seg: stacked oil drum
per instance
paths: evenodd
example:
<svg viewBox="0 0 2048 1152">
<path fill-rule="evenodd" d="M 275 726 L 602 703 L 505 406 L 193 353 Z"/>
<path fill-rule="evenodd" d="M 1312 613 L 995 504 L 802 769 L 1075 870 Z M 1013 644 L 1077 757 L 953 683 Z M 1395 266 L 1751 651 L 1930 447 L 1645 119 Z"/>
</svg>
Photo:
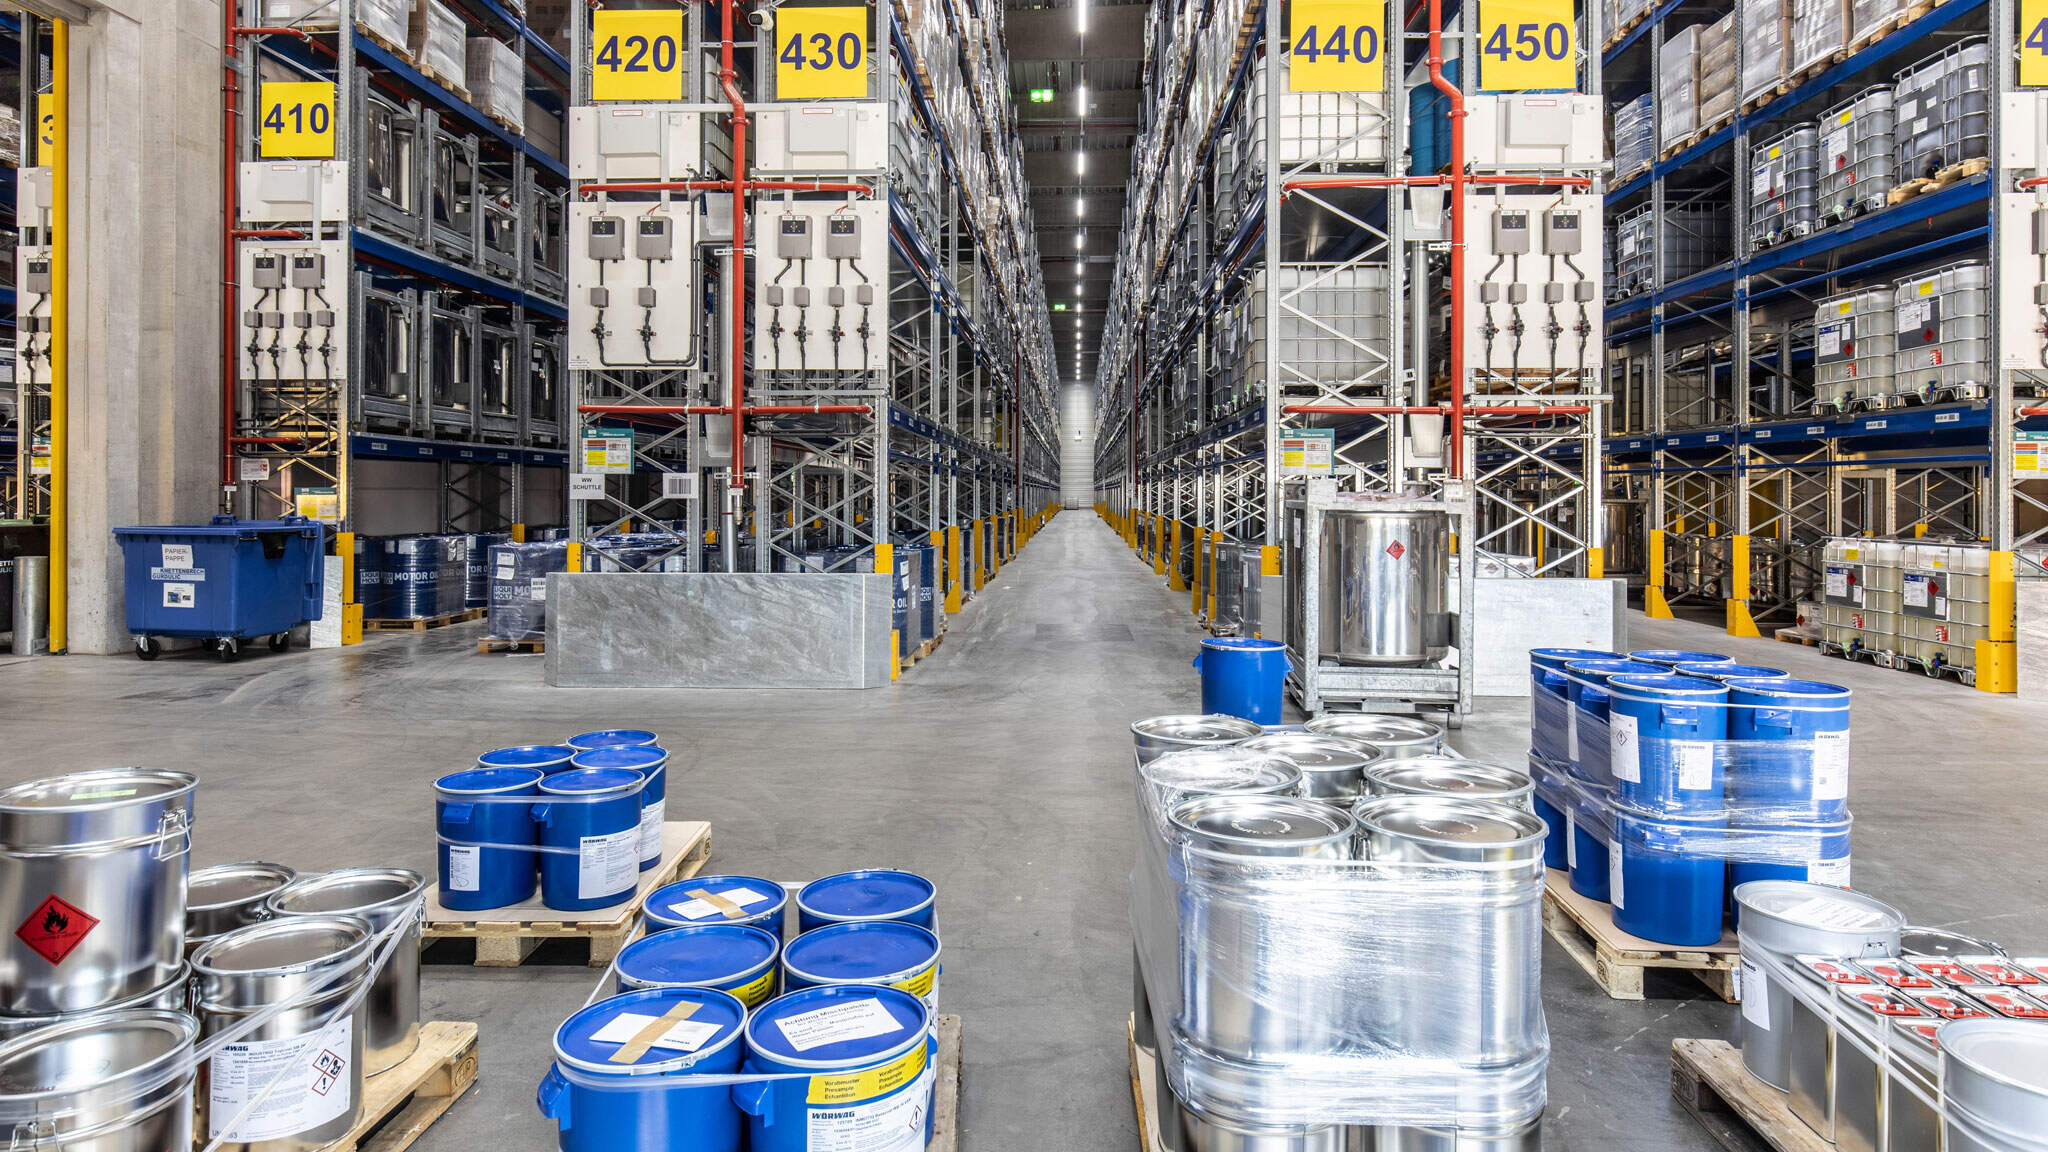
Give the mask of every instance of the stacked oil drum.
<svg viewBox="0 0 2048 1152">
<path fill-rule="evenodd" d="M 287 867 L 257 862 L 189 870 L 196 777 L 178 772 L 126 767 L 70 774 L 0 789 L 0 882 L 18 903 L 19 927 L 8 939 L 0 980 L 0 1120 L 17 1150 L 181 1149 L 219 1139 L 260 1152 L 312 1149 L 345 1136 L 362 1114 L 364 1079 L 404 1061 L 419 1041 L 418 952 L 422 877 L 402 869 L 362 868 L 299 878 Z"/>
</svg>

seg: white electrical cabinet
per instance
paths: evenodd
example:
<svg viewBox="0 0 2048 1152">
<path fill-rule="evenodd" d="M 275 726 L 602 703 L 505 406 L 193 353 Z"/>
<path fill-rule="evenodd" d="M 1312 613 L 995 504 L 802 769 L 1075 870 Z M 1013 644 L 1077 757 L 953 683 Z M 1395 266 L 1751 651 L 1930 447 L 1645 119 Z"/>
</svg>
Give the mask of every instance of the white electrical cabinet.
<svg viewBox="0 0 2048 1152">
<path fill-rule="evenodd" d="M 888 107 L 880 102 L 835 102 L 802 104 L 775 104 L 752 112 L 757 131 L 750 167 L 762 174 L 789 175 L 835 175 L 882 171 L 888 167 Z"/>
<path fill-rule="evenodd" d="M 51 255 L 49 245 L 49 206 L 51 198 L 51 168 L 35 167 L 18 171 L 16 214 L 18 240 L 14 250 L 16 301 L 14 378 L 19 385 L 48 384 L 51 380 L 49 357 L 51 338 Z"/>
<path fill-rule="evenodd" d="M 347 377 L 349 358 L 349 310 L 352 255 L 347 241 L 250 241 L 239 245 L 240 314 L 235 336 L 242 378 L 256 382 L 341 380 Z"/>
<path fill-rule="evenodd" d="M 886 366 L 888 349 L 887 264 L 887 205 L 872 200 L 763 202 L 756 207 L 754 224 L 754 367 L 757 371 L 848 372 L 878 371 Z"/>
<path fill-rule="evenodd" d="M 1474 368 L 1518 378 L 1569 373 L 1583 375 L 1600 366 L 1605 355 L 1600 340 L 1603 322 L 1600 282 L 1603 264 L 1603 229 L 1599 197 L 1548 195 L 1473 196 L 1466 201 L 1467 362 Z"/>
<path fill-rule="evenodd" d="M 701 114 L 663 105 L 608 105 L 570 108 L 569 170 L 573 180 L 665 182 L 692 179 L 703 172 Z"/>
<path fill-rule="evenodd" d="M 569 205 L 569 368 L 582 371 L 691 367 L 701 362 L 697 213 L 691 200 L 668 202 L 576 201 Z"/>
<path fill-rule="evenodd" d="M 1466 98 L 1469 115 L 1467 136 L 1476 167 L 1594 167 L 1604 162 L 1605 134 L 1600 96 L 1554 92 L 1547 94 L 1476 95 Z"/>
<path fill-rule="evenodd" d="M 349 165 L 343 161 L 295 161 L 269 160 L 242 163 L 239 168 L 237 214 L 243 224 L 329 223 L 347 221 L 349 214 Z"/>
</svg>

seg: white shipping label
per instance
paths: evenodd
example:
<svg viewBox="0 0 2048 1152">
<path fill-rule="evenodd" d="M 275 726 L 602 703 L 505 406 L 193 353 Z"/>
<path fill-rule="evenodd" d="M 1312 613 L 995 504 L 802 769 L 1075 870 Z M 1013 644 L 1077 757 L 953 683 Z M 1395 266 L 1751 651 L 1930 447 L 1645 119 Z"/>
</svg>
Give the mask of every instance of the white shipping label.
<svg viewBox="0 0 2048 1152">
<path fill-rule="evenodd" d="M 1741 957 L 1739 968 L 1739 985 L 1743 1019 L 1749 1025 L 1765 1032 L 1770 1032 L 1769 1005 L 1769 985 L 1766 976 L 1750 957 Z"/>
<path fill-rule="evenodd" d="M 924 1148 L 925 1121 L 929 1111 L 934 1071 L 930 1066 L 906 1088 L 881 1100 L 842 1107 L 815 1108 L 807 1111 L 807 1152 L 917 1152 Z"/>
<path fill-rule="evenodd" d="M 639 828 L 639 846 L 640 858 L 644 860 L 658 858 L 662 851 L 662 836 L 665 813 L 665 797 L 642 807 Z"/>
<path fill-rule="evenodd" d="M 161 546 L 161 566 L 167 568 L 190 568 L 194 566 L 194 546 L 165 544 Z"/>
<path fill-rule="evenodd" d="M 1849 597 L 1849 582 L 1850 574 L 1847 569 L 1827 568 L 1824 578 L 1825 585 L 1824 593 L 1827 597 L 1841 599 Z"/>
<path fill-rule="evenodd" d="M 1819 732 L 1815 734 L 1812 765 L 1813 779 L 1813 796 L 1815 800 L 1844 800 L 1848 794 L 1850 732 L 1845 730 L 1837 732 Z"/>
<path fill-rule="evenodd" d="M 1832 172 L 1847 166 L 1849 154 L 1850 132 L 1848 126 L 1839 126 L 1824 137 L 1822 158 L 1824 172 Z"/>
<path fill-rule="evenodd" d="M 1897 333 L 1908 333 L 1925 327 L 1931 317 L 1930 301 L 1923 299 L 1915 299 L 1896 307 L 1895 311 Z"/>
<path fill-rule="evenodd" d="M 1677 771 L 1677 787 L 1682 790 L 1701 791 L 1713 788 L 1713 743 L 1704 741 L 1673 741 L 1670 746 L 1672 758 Z"/>
<path fill-rule="evenodd" d="M 162 606 L 168 608 L 191 608 L 196 606 L 196 585 L 189 583 L 166 583 L 161 586 L 163 590 Z"/>
<path fill-rule="evenodd" d="M 1757 198 L 1767 197 L 1772 187 L 1772 165 L 1767 163 L 1757 166 L 1753 169 L 1751 195 Z"/>
<path fill-rule="evenodd" d="M 511 579 L 516 576 L 516 561 L 511 555 L 504 555 L 496 558 L 495 562 L 498 578 Z"/>
<path fill-rule="evenodd" d="M 1904 599 L 1907 606 L 1919 608 L 1931 608 L 1931 582 L 1927 577 L 1909 574 L 1904 577 Z"/>
<path fill-rule="evenodd" d="M 1567 703 L 1567 744 L 1568 758 L 1574 762 L 1580 760 L 1579 728 L 1578 707 Z"/>
<path fill-rule="evenodd" d="M 544 600 L 547 594 L 547 581 L 545 577 L 535 577 L 529 581 L 529 597 L 533 599 Z"/>
<path fill-rule="evenodd" d="M 1830 930 L 1860 931 L 1881 928 L 1885 921 L 1884 913 L 1830 897 L 1816 896 L 1784 909 L 1773 911 L 1779 917 L 1801 925 Z"/>
<path fill-rule="evenodd" d="M 1566 813 L 1567 868 L 1575 871 L 1577 867 L 1577 855 L 1575 818 L 1572 814 Z"/>
<path fill-rule="evenodd" d="M 1632 783 L 1641 783 L 1639 724 L 1636 717 L 1614 710 L 1609 719 L 1611 771 L 1616 779 Z"/>
<path fill-rule="evenodd" d="M 881 1035 L 905 1028 L 879 1000 L 861 999 L 778 1019 L 775 1023 L 789 1043 L 798 1053 L 829 1044 Z"/>
<path fill-rule="evenodd" d="M 447 849 L 447 888 L 452 891 L 463 892 L 477 892 L 480 888 L 480 847 L 448 845 Z"/>
<path fill-rule="evenodd" d="M 589 900 L 628 892 L 636 886 L 639 869 L 639 830 L 636 826 L 620 832 L 582 837 L 579 842 L 578 900 Z"/>
<path fill-rule="evenodd" d="M 668 910 L 670 914 L 692 921 L 722 915 L 721 910 L 709 901 L 693 898 L 671 904 Z M 744 888 L 729 888 L 710 893 L 743 909 L 754 904 L 766 902 L 771 898 L 768 894 Z"/>
<path fill-rule="evenodd" d="M 1841 356 L 1846 324 L 1837 324 L 1819 326 L 1816 331 L 1816 352 L 1819 357 L 1826 359 L 1833 359 Z"/>
<path fill-rule="evenodd" d="M 1845 856 L 1837 859 L 1814 862 L 1808 866 L 1808 880 L 1813 883 L 1828 885 L 1845 889 L 1852 887 L 1851 870 L 1851 857 Z"/>
<path fill-rule="evenodd" d="M 694 1052 L 718 1033 L 720 1026 L 714 1022 L 684 1019 L 675 1023 L 651 1041 L 652 1046 L 686 1052 Z M 624 1045 L 659 1020 L 658 1016 L 629 1012 L 622 1012 L 590 1036 L 592 1041 Z"/>
<path fill-rule="evenodd" d="M 353 1110 L 351 1065 L 354 1019 L 352 1014 L 338 1019 L 317 1035 L 243 1042 L 222 1046 L 209 1062 L 208 1137 L 222 1138 L 233 1124 L 233 1142 L 253 1142 L 293 1136 L 326 1123 Z"/>
<path fill-rule="evenodd" d="M 1625 903 L 1624 894 L 1623 855 L 1617 838 L 1616 842 L 1608 846 L 1608 871 L 1610 891 L 1609 903 L 1613 909 L 1620 910 L 1624 909 Z"/>
</svg>

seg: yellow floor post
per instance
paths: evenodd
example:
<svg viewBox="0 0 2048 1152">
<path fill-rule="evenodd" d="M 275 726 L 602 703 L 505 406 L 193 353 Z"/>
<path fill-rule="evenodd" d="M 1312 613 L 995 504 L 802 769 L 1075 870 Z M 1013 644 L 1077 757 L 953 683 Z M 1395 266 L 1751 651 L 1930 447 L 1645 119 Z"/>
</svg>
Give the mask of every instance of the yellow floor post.
<svg viewBox="0 0 2048 1152">
<path fill-rule="evenodd" d="M 1185 591 L 1187 587 L 1181 564 L 1183 528 L 1183 522 L 1176 520 L 1171 523 L 1169 539 L 1169 549 L 1166 555 L 1165 561 L 1169 590 Z"/>
<path fill-rule="evenodd" d="M 1604 577 L 1604 549 L 1597 547 L 1587 549 L 1587 572 L 1588 578 L 1598 579 Z"/>
<path fill-rule="evenodd" d="M 1986 638 L 1976 644 L 1975 687 L 1982 692 L 2009 693 L 2017 691 L 2016 603 L 2015 559 L 2012 551 L 1992 551 L 1989 555 L 1988 623 Z"/>
<path fill-rule="evenodd" d="M 1756 638 L 1760 636 L 1760 632 L 1751 614 L 1748 599 L 1751 583 L 1750 537 L 1746 533 L 1729 536 L 1731 547 L 1731 573 L 1729 595 L 1724 601 L 1726 613 L 1726 633 L 1732 636 Z"/>
<path fill-rule="evenodd" d="M 945 582 L 945 610 L 949 615 L 961 612 L 964 574 L 961 550 L 960 525 L 950 525 L 945 530 L 945 568 L 947 575 Z"/>
<path fill-rule="evenodd" d="M 565 571 L 575 573 L 582 572 L 583 544 L 579 541 L 572 541 L 567 544 L 566 552 Z"/>
<path fill-rule="evenodd" d="M 1190 613 L 1199 617 L 1202 608 L 1205 583 L 1204 552 L 1204 541 L 1207 533 L 1206 529 L 1197 527 L 1191 529 L 1192 559 L 1191 567 L 1192 575 L 1188 582 L 1190 593 Z"/>
<path fill-rule="evenodd" d="M 969 587 L 972 591 L 980 591 L 985 583 L 985 574 L 983 566 L 983 541 L 984 521 L 978 517 L 971 524 L 968 548 L 969 559 L 967 567 L 970 582 Z"/>
<path fill-rule="evenodd" d="M 1218 545 L 1222 537 L 1220 533 L 1212 531 L 1208 537 L 1208 576 L 1205 618 L 1214 621 L 1217 609 L 1217 593 L 1216 556 Z"/>
<path fill-rule="evenodd" d="M 1665 566 L 1664 530 L 1649 530 L 1648 535 L 1647 583 L 1644 590 L 1646 616 L 1653 618 L 1669 619 L 1673 617 L 1664 593 Z"/>
<path fill-rule="evenodd" d="M 1168 570 L 1168 549 L 1172 547 L 1177 553 L 1178 537 L 1178 521 L 1170 521 L 1162 516 L 1157 518 L 1153 556 L 1153 568 L 1155 575 L 1165 575 Z"/>
<path fill-rule="evenodd" d="M 354 532 L 339 532 L 336 537 L 336 551 L 342 565 L 341 643 L 345 646 L 362 642 L 363 626 L 363 607 L 356 599 L 355 572 L 354 564 L 355 538 Z"/>
<path fill-rule="evenodd" d="M 885 542 L 875 545 L 874 572 L 894 577 L 894 569 L 893 544 Z M 901 631 L 892 627 L 891 631 L 889 651 L 890 677 L 891 681 L 897 680 L 901 674 Z"/>
</svg>

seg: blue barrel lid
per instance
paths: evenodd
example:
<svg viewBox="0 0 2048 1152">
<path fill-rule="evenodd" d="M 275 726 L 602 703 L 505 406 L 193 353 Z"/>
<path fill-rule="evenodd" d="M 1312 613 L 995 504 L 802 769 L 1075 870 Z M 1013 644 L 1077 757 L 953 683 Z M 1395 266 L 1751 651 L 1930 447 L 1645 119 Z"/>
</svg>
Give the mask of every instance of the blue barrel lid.
<svg viewBox="0 0 2048 1152">
<path fill-rule="evenodd" d="M 1671 672 L 1720 681 L 1744 679 L 1789 678 L 1790 674 L 1783 670 L 1763 666 L 1745 665 L 1729 662 L 1710 662 L 1672 665 Z"/>
<path fill-rule="evenodd" d="M 803 934 L 789 944 L 784 955 L 784 966 L 797 975 L 820 981 L 868 980 L 917 971 L 934 962 L 940 953 L 940 942 L 934 934 L 918 925 L 889 921 L 864 921 L 828 925 Z"/>
<path fill-rule="evenodd" d="M 707 984 L 751 974 L 776 960 L 781 941 L 771 933 L 749 925 L 716 923 L 680 927 L 648 935 L 627 946 L 618 954 L 617 967 L 622 978 L 654 984 Z"/>
<path fill-rule="evenodd" d="M 451 794 L 486 794 L 527 792 L 547 775 L 538 768 L 480 767 L 453 772 L 434 781 L 436 792 Z"/>
<path fill-rule="evenodd" d="M 1749 678 L 1731 679 L 1725 683 L 1731 693 L 1740 692 L 1747 695 L 1812 698 L 1839 698 L 1845 701 L 1852 695 L 1849 688 L 1831 683 L 1788 679 Z"/>
<path fill-rule="evenodd" d="M 586 1072 L 618 1074 L 633 1066 L 700 1059 L 732 1044 L 741 1032 L 747 1013 L 742 1003 L 726 992 L 705 988 L 652 988 L 631 991 L 604 999 L 573 1014 L 557 1030 L 554 1040 L 555 1055 Z M 614 1023 L 624 1014 L 657 1019 L 684 1002 L 698 1006 L 682 1024 L 695 1024 L 699 1035 L 706 1024 L 716 1028 L 691 1050 L 650 1044 L 645 1052 L 627 1064 L 612 1061 L 624 1042 L 647 1025 L 643 1022 Z M 626 1028 L 632 1028 L 622 1039 L 595 1039 L 601 1033 L 615 1038 Z"/>
<path fill-rule="evenodd" d="M 530 767 L 549 772 L 559 771 L 567 767 L 576 750 L 565 745 L 527 745 L 499 748 L 480 755 L 477 762 L 480 767 Z"/>
<path fill-rule="evenodd" d="M 1552 669 L 1561 667 L 1572 661 L 1601 660 L 1622 660 L 1627 658 L 1623 653 L 1601 650 L 1556 647 L 1530 649 L 1531 662 L 1541 667 Z"/>
<path fill-rule="evenodd" d="M 646 772 L 664 765 L 669 757 L 667 751 L 651 745 L 612 745 L 578 752 L 570 762 L 575 769 L 625 768 Z"/>
<path fill-rule="evenodd" d="M 590 793 L 630 787 L 637 788 L 644 784 L 646 778 L 638 771 L 621 768 L 588 768 L 553 774 L 545 778 L 539 786 L 543 792 L 560 793 Z"/>
<path fill-rule="evenodd" d="M 1629 675 L 1656 674 L 1661 670 L 1660 666 L 1623 658 L 1617 659 L 1576 660 L 1563 665 L 1563 671 L 1570 673 L 1576 673 L 1586 678 L 1599 679 L 1614 675 Z"/>
<path fill-rule="evenodd" d="M 929 1025 L 927 1008 L 919 998 L 896 988 L 874 985 L 838 984 L 817 986 L 782 995 L 755 1010 L 745 1027 L 749 1047 L 777 1061 L 807 1064 L 850 1065 L 881 1058 L 925 1040 Z M 792 1041 L 791 1032 L 804 1037 L 806 1024 L 816 1027 L 814 1014 L 829 1011 L 843 1017 L 854 1016 L 844 1039 L 829 1039 L 829 1031 L 804 1048 Z M 872 1035 L 857 1036 L 860 1006 L 871 1003 L 875 1006 L 864 1013 L 877 1031 Z"/>
<path fill-rule="evenodd" d="M 1200 646 L 1207 649 L 1258 651 L 1269 651 L 1283 648 L 1284 644 L 1278 641 L 1260 638 L 1236 637 L 1213 637 L 1202 640 Z"/>
<path fill-rule="evenodd" d="M 1723 654 L 1680 650 L 1641 650 L 1628 653 L 1630 659 L 1666 666 L 1682 664 L 1722 663 L 1734 663 L 1733 658 Z"/>
<path fill-rule="evenodd" d="M 910 913 L 932 902 L 935 897 L 935 888 L 930 881 L 911 873 L 891 870 L 857 870 L 821 878 L 804 886 L 798 893 L 798 908 L 830 919 L 847 920 L 885 919 Z"/>
<path fill-rule="evenodd" d="M 734 900 L 748 917 L 764 916 L 779 911 L 787 902 L 787 891 L 778 883 L 756 877 L 737 875 L 697 876 L 666 885 L 651 892 L 645 902 L 647 917 L 656 923 L 678 925 L 722 923 L 727 919 L 715 908 L 704 915 L 691 917 L 678 909 L 697 901 L 691 893 L 700 891 L 729 896 L 736 890 L 762 895 L 766 899 L 744 902 Z"/>
<path fill-rule="evenodd" d="M 1698 698 L 1699 702 L 1715 702 L 1726 700 L 1727 688 L 1719 682 L 1666 672 L 1641 675 L 1616 675 L 1607 679 L 1610 692 L 1618 695 L 1630 693 L 1652 697 L 1672 696 L 1690 698 Z"/>
<path fill-rule="evenodd" d="M 612 729 L 586 732 L 571 736 L 566 743 L 577 751 L 585 751 L 603 747 L 647 745 L 657 743 L 658 737 L 654 732 L 645 730 Z"/>
</svg>

